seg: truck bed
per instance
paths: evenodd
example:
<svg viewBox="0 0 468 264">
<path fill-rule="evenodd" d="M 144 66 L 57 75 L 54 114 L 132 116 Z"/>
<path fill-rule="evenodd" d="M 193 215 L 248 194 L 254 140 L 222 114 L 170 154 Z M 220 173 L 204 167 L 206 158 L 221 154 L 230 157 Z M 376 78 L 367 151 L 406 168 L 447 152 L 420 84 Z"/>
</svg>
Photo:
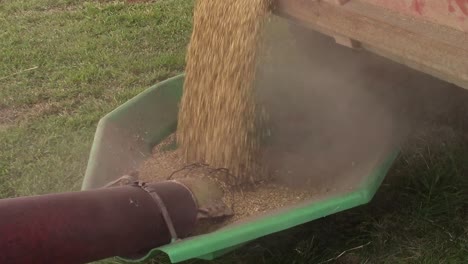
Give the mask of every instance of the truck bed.
<svg viewBox="0 0 468 264">
<path fill-rule="evenodd" d="M 357 49 L 365 49 L 462 87 L 468 89 L 468 0 L 324 0 L 277 0 L 276 13 L 292 21 L 331 36 L 339 43 Z"/>
</svg>

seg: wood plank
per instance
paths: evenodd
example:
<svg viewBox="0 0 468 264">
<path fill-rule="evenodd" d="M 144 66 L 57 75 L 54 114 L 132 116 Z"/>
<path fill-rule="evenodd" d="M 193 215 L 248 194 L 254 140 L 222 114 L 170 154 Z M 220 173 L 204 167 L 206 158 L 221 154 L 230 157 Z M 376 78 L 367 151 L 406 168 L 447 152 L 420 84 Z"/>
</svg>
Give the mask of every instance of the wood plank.
<svg viewBox="0 0 468 264">
<path fill-rule="evenodd" d="M 427 22 L 422 23 L 416 19 L 412 19 L 360 1 L 353 0 L 341 6 L 329 2 L 308 0 L 278 0 L 276 12 L 280 15 L 301 24 L 331 36 L 341 35 L 361 42 L 363 48 L 370 50 L 388 58 L 407 65 L 418 70 L 425 72 L 468 89 L 468 37 L 467 33 L 450 29 L 442 26 Z"/>
<path fill-rule="evenodd" d="M 432 23 L 412 17 L 402 15 L 393 11 L 388 11 L 378 7 L 378 6 L 366 4 L 365 1 L 353 1 L 353 3 L 347 6 L 348 9 L 362 16 L 366 16 L 374 19 L 383 21 L 396 27 L 403 28 L 410 31 L 431 39 L 455 46 L 462 49 L 468 50 L 468 33 L 463 32 L 440 24 Z"/>
<path fill-rule="evenodd" d="M 423 19 L 440 25 L 444 25 L 462 31 L 468 32 L 468 0 L 361 0 L 364 2 L 381 7 L 383 7 L 396 12 L 410 16 L 417 19 Z"/>
</svg>

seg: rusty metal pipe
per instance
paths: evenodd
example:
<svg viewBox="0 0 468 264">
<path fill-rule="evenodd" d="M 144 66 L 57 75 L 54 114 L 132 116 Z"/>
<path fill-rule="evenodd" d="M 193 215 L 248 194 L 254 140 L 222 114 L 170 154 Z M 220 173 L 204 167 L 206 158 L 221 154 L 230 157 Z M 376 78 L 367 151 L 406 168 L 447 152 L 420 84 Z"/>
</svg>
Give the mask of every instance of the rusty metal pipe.
<svg viewBox="0 0 468 264">
<path fill-rule="evenodd" d="M 135 256 L 146 253 L 149 249 L 170 243 L 171 235 L 161 213 L 161 209 L 150 194 L 141 188 L 134 186 L 118 187 L 78 192 L 6 199 L 0 200 L 0 263 L 84 263 L 113 256 Z M 150 185 L 158 194 L 167 209 L 178 237 L 186 237 L 192 232 L 196 223 L 197 207 L 190 191 L 182 185 L 174 182 L 163 182 Z"/>
</svg>

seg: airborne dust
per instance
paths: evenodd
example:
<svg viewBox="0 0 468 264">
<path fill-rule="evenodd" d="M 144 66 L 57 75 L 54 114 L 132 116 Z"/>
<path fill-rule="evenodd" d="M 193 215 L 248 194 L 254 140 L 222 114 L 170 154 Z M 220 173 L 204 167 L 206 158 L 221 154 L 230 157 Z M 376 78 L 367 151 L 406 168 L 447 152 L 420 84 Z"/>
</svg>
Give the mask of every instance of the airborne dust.
<svg viewBox="0 0 468 264">
<path fill-rule="evenodd" d="M 268 11 L 261 1 L 254 1 L 260 9 L 249 10 L 254 19 L 243 21 L 242 25 L 254 28 L 247 50 L 243 50 L 240 59 L 234 55 L 246 47 L 234 42 L 232 36 L 244 36 L 229 33 L 232 28 L 225 24 L 221 24 L 222 34 L 217 39 L 209 38 L 206 31 L 192 38 L 187 63 L 187 77 L 180 115 L 177 137 L 178 149 L 168 151 L 156 146 L 153 158 L 143 166 L 141 175 L 144 180 L 152 180 L 153 175 L 176 177 L 192 177 L 217 176 L 228 184 L 249 183 L 251 188 L 226 188 L 226 203 L 233 206 L 234 217 L 224 222 L 222 226 L 279 209 L 315 201 L 354 190 L 386 159 L 399 148 L 408 136 L 428 125 L 439 122 L 436 116 L 444 116 L 464 102 L 460 90 L 449 84 L 363 50 L 356 51 L 336 44 L 332 38 L 277 18 L 263 20 Z M 208 23 L 204 30 L 218 30 L 213 23 L 222 23 L 221 18 L 213 19 L 199 13 L 203 8 L 203 2 L 199 0 L 194 19 L 194 35 L 199 24 Z M 216 168 L 229 169 L 229 175 L 238 178 L 227 177 L 224 169 L 221 174 Z M 204 46 L 214 54 L 199 53 Z M 223 15 L 228 9 L 219 9 L 212 12 Z M 213 63 L 217 66 L 213 71 L 205 72 Z M 174 136 L 167 143 L 175 146 Z"/>
</svg>

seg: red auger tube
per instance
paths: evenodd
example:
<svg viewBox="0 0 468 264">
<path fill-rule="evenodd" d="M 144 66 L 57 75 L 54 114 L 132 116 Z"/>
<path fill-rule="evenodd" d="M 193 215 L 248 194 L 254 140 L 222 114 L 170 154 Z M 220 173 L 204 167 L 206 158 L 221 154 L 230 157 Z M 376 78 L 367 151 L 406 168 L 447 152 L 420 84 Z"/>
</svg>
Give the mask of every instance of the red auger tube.
<svg viewBox="0 0 468 264">
<path fill-rule="evenodd" d="M 0 263 L 61 263 L 84 263 L 118 255 L 129 257 L 144 254 L 150 249 L 170 243 L 172 238 L 168 226 L 162 215 L 161 200 L 169 215 L 178 238 L 187 237 L 193 230 L 196 223 L 197 207 L 190 191 L 181 184 L 173 182 L 163 182 L 147 185 L 156 192 L 160 202 L 145 190 L 137 186 L 130 186 L 107 188 L 88 191 L 6 199 L 0 200 Z"/>
</svg>

